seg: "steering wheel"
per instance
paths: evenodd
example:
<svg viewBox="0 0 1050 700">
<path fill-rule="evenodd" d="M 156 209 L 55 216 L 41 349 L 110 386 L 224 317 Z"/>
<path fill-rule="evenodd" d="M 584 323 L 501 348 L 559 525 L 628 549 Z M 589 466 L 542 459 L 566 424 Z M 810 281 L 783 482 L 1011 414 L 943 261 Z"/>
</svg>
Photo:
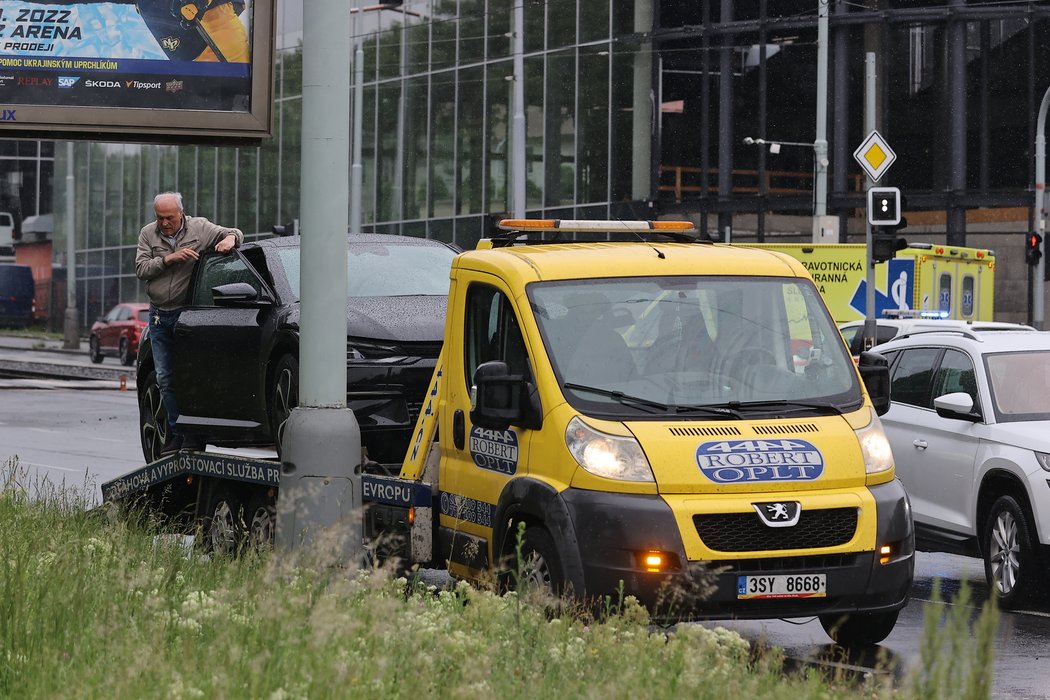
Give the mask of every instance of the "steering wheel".
<svg viewBox="0 0 1050 700">
<path fill-rule="evenodd" d="M 768 365 L 774 367 L 778 364 L 772 351 L 759 346 L 749 346 L 732 355 L 727 361 L 724 368 L 724 372 L 727 377 L 744 382 L 748 368 L 758 365 Z"/>
</svg>

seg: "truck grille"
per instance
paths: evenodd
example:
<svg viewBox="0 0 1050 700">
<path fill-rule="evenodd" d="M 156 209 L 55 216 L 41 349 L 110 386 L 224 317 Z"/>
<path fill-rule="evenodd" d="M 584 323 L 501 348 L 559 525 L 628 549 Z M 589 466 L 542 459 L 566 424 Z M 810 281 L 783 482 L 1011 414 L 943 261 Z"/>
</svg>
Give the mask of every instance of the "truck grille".
<svg viewBox="0 0 1050 700">
<path fill-rule="evenodd" d="M 838 508 L 837 509 L 803 510 L 797 524 L 792 527 L 771 528 L 765 525 L 756 513 L 700 514 L 692 516 L 700 539 L 712 550 L 727 552 L 740 552 L 818 548 L 836 546 L 846 543 L 854 536 L 857 527 L 858 508 Z"/>
</svg>

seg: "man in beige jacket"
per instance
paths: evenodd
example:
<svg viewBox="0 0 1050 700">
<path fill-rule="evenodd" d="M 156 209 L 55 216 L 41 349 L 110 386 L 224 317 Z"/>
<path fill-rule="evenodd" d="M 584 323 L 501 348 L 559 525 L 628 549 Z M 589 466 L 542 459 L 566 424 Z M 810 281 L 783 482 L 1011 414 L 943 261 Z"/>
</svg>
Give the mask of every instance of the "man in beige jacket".
<svg viewBox="0 0 1050 700">
<path fill-rule="evenodd" d="M 135 264 L 137 277 L 145 282 L 150 304 L 149 335 L 158 383 L 168 422 L 162 454 L 169 454 L 182 449 L 204 449 L 200 439 L 185 438 L 177 431 L 178 406 L 173 384 L 174 354 L 174 329 L 183 308 L 195 264 L 202 253 L 212 250 L 221 254 L 227 254 L 243 242 L 243 234 L 239 229 L 222 227 L 203 217 L 185 216 L 181 193 L 165 191 L 154 198 L 155 221 L 144 226 L 140 231 Z"/>
</svg>

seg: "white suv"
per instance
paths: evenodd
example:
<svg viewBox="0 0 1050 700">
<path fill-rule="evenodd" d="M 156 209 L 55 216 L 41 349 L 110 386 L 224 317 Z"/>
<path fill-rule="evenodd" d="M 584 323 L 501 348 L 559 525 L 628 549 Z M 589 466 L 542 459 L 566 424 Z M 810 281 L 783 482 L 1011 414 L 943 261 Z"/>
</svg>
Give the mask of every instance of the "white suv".
<svg viewBox="0 0 1050 700">
<path fill-rule="evenodd" d="M 928 331 L 968 329 L 974 331 L 997 330 L 1036 330 L 1030 326 L 1012 323 L 989 321 L 971 321 L 926 317 L 911 317 L 907 318 L 876 318 L 876 343 L 880 344 L 905 334 Z M 853 356 L 858 356 L 863 349 L 863 332 L 866 321 L 860 320 L 839 324 L 839 329 Z"/>
<path fill-rule="evenodd" d="M 898 474 L 910 495 L 919 549 L 954 552 L 983 557 L 987 580 L 1004 608 L 1014 607 L 1040 589 L 1050 557 L 1050 333 L 1031 330 L 981 331 L 958 329 L 907 335 L 873 348 L 891 362 L 891 408 L 881 419 L 892 448 Z"/>
</svg>

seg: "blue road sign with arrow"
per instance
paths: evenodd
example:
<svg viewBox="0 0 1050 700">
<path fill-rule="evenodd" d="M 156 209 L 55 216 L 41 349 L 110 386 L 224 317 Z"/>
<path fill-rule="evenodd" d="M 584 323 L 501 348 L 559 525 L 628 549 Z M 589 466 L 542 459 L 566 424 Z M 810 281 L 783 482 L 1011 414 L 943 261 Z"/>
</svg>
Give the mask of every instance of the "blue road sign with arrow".
<svg viewBox="0 0 1050 700">
<path fill-rule="evenodd" d="M 887 288 L 884 292 L 876 286 L 875 295 L 875 318 L 883 317 L 885 310 L 910 310 L 914 308 L 915 261 L 912 259 L 896 258 L 887 261 Z M 850 302 L 850 307 L 861 315 L 866 317 L 866 279 L 862 279 L 858 284 Z"/>
</svg>

